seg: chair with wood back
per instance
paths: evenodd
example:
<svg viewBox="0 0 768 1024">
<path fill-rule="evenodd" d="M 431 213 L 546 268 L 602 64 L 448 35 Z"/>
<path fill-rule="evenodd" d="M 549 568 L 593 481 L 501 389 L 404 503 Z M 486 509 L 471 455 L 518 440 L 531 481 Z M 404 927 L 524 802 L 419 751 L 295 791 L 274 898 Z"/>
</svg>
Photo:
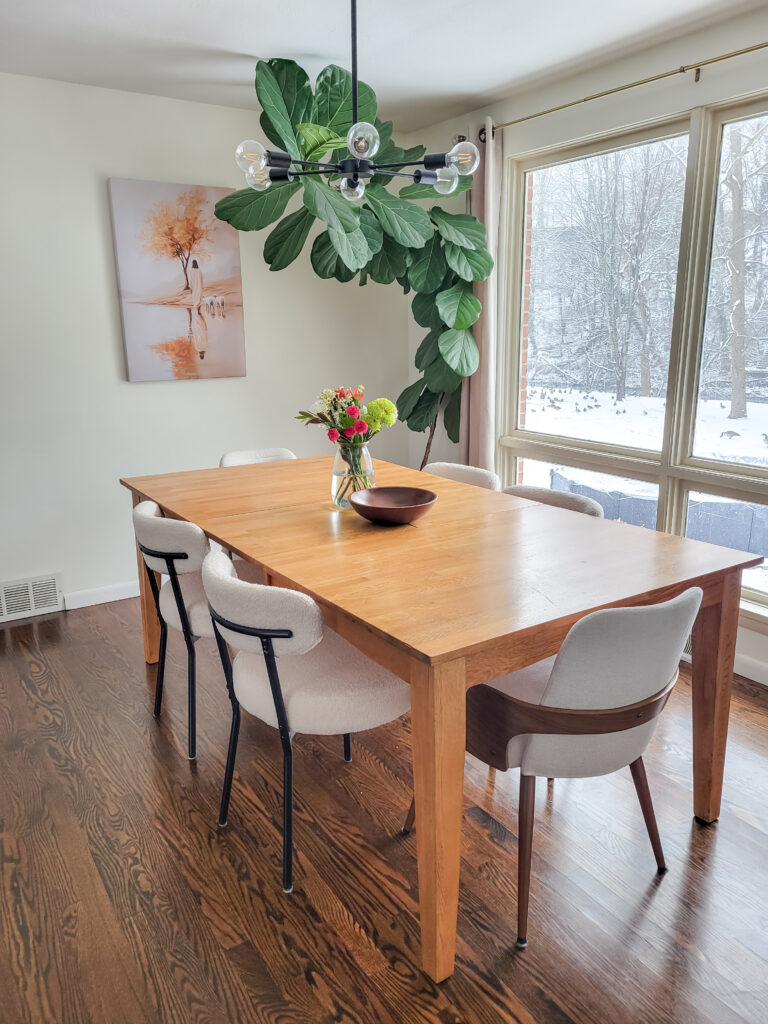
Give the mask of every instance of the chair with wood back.
<svg viewBox="0 0 768 1024">
<path fill-rule="evenodd" d="M 501 489 L 501 480 L 495 472 L 477 467 L 445 462 L 434 462 L 423 467 L 423 472 L 449 479 L 496 491 Z"/>
<path fill-rule="evenodd" d="M 667 602 L 648 606 L 602 610 L 587 615 L 573 626 L 556 656 L 467 691 L 467 750 L 491 767 L 503 770 L 520 767 L 518 870 L 518 948 L 526 947 L 536 776 L 586 778 L 609 774 L 629 765 L 659 872 L 666 868 L 642 756 L 652 736 L 658 718 L 678 678 L 680 657 L 702 600 L 702 590 L 695 586 Z M 415 821 L 415 807 L 412 803 L 402 832 L 409 832 Z"/>
<path fill-rule="evenodd" d="M 604 511 L 601 505 L 593 499 L 586 496 L 567 491 L 560 491 L 536 486 L 519 484 L 504 488 L 504 493 L 521 497 L 529 500 L 602 518 L 604 517 Z"/>
<path fill-rule="evenodd" d="M 287 448 L 275 447 L 269 448 L 246 450 L 237 450 L 228 452 L 221 456 L 219 468 L 234 466 L 256 464 L 264 462 L 287 460 L 292 460 L 298 457 Z"/>
<path fill-rule="evenodd" d="M 343 735 L 345 760 L 350 761 L 350 734 L 383 725 L 405 714 L 410 706 L 410 685 L 376 663 L 324 625 L 321 610 L 312 598 L 296 591 L 238 580 L 231 560 L 221 551 L 212 550 L 204 561 L 202 576 L 232 709 L 232 723 L 219 818 L 221 828 L 227 824 L 238 739 L 241 707 L 279 731 L 283 752 L 283 890 L 292 892 L 292 739 L 295 733 Z M 232 661 L 227 645 L 238 652 Z"/>
<path fill-rule="evenodd" d="M 163 517 L 158 504 L 144 500 L 133 509 L 133 519 L 136 541 L 142 554 L 160 625 L 160 642 L 155 691 L 154 715 L 158 718 L 161 712 L 168 624 L 183 634 L 188 656 L 188 756 L 192 761 L 196 756 L 196 672 L 194 644 L 200 636 L 213 637 L 213 629 L 202 584 L 201 567 L 209 549 L 208 539 L 202 530 L 192 523 Z M 159 587 L 156 574 L 167 574 L 168 580 Z"/>
</svg>

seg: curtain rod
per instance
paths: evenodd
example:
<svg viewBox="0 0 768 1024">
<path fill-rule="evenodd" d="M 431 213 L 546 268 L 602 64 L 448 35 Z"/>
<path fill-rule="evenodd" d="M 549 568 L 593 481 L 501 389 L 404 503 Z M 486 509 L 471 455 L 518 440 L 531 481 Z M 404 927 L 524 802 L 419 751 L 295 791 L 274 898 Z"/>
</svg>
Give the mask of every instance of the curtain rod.
<svg viewBox="0 0 768 1024">
<path fill-rule="evenodd" d="M 594 100 L 658 81 L 694 70 L 696 71 L 695 81 L 699 81 L 700 69 L 706 66 L 759 50 L 768 47 L 768 41 L 747 47 L 701 61 L 685 65 L 623 85 L 605 90 L 589 95 L 578 100 L 571 101 L 528 115 L 498 124 L 494 124 L 493 131 L 521 123 Z M 481 141 L 485 141 L 485 130 L 481 129 Z"/>
</svg>

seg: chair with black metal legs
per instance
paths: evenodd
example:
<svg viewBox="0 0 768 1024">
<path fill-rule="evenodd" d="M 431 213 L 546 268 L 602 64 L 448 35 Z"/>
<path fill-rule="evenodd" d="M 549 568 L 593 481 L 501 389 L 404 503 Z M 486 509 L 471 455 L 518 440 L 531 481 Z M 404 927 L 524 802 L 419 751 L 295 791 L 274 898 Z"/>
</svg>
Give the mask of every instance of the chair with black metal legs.
<svg viewBox="0 0 768 1024">
<path fill-rule="evenodd" d="M 283 754 L 283 890 L 291 893 L 293 886 L 292 858 L 293 840 L 293 738 L 296 733 L 344 736 L 345 761 L 351 759 L 349 734 L 382 726 L 409 711 L 410 686 L 371 660 L 323 624 L 320 608 L 307 594 L 237 579 L 232 561 L 221 551 L 212 550 L 203 563 L 202 577 L 232 709 L 231 731 L 218 825 L 227 825 L 242 708 L 279 731 Z M 232 660 L 227 645 L 237 652 Z"/>
<path fill-rule="evenodd" d="M 194 524 L 163 517 L 158 504 L 146 500 L 134 507 L 133 520 L 137 543 L 142 553 L 160 624 L 161 633 L 155 692 L 154 715 L 158 718 L 161 712 L 168 629 L 169 625 L 182 633 L 187 651 L 188 675 L 188 756 L 192 761 L 196 756 L 196 663 L 194 646 L 198 638 L 214 636 L 201 577 L 201 566 L 210 546 L 202 530 Z M 159 587 L 157 574 L 167 574 L 168 580 Z"/>
</svg>

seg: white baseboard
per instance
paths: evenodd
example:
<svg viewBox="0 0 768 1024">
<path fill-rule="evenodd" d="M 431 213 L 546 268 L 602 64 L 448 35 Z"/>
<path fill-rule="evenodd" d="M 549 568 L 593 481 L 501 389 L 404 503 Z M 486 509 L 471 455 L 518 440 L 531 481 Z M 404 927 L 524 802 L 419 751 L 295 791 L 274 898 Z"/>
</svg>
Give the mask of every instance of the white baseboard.
<svg viewBox="0 0 768 1024">
<path fill-rule="evenodd" d="M 98 604 L 135 597 L 139 595 L 139 587 L 138 580 L 125 582 L 71 592 L 64 594 L 64 605 L 67 610 L 71 610 Z"/>
<path fill-rule="evenodd" d="M 768 686 L 768 664 L 761 660 L 737 653 L 735 659 L 734 668 L 734 672 L 760 684 Z"/>
</svg>

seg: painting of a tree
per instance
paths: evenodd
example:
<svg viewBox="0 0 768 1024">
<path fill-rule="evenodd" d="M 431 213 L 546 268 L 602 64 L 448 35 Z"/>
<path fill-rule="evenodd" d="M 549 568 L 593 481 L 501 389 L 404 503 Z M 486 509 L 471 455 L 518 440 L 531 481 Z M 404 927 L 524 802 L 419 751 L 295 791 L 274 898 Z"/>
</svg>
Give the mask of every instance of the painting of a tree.
<svg viewBox="0 0 768 1024">
<path fill-rule="evenodd" d="M 175 203 L 160 202 L 150 211 L 142 237 L 146 251 L 159 258 L 178 260 L 184 276 L 184 291 L 190 291 L 188 267 L 193 254 L 199 257 L 207 255 L 205 244 L 211 237 L 213 221 L 207 210 L 205 191 L 200 188 L 195 188 L 181 194 Z"/>
</svg>

